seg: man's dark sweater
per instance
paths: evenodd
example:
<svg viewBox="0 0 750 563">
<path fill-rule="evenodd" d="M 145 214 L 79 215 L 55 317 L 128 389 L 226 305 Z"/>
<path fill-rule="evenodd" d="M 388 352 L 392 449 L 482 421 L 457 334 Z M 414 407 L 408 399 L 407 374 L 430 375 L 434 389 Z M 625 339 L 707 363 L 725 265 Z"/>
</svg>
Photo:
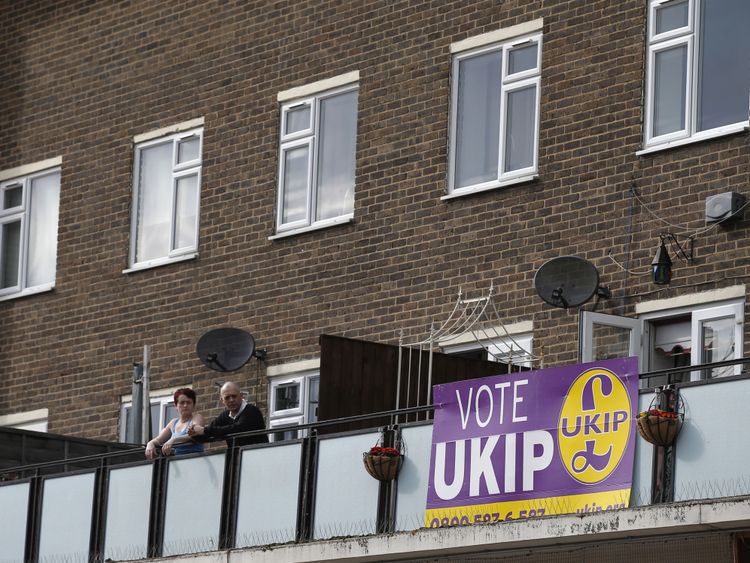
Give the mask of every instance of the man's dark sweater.
<svg viewBox="0 0 750 563">
<path fill-rule="evenodd" d="M 245 407 L 235 419 L 232 419 L 229 414 L 229 410 L 226 410 L 216 417 L 214 421 L 204 427 L 204 436 L 208 439 L 226 439 L 228 435 L 255 430 L 265 429 L 265 424 L 263 416 L 258 408 L 247 403 Z M 235 440 L 235 444 L 241 446 L 268 442 L 268 437 L 266 433 L 260 435 L 243 437 Z M 231 446 L 231 440 L 227 440 L 227 444 Z"/>
</svg>

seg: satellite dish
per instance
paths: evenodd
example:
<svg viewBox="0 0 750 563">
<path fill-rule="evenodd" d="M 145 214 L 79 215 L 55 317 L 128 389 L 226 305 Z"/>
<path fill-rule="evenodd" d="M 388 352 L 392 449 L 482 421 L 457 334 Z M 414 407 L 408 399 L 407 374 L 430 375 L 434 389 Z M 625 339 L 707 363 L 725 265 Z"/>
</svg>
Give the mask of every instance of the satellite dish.
<svg viewBox="0 0 750 563">
<path fill-rule="evenodd" d="M 222 372 L 236 371 L 242 367 L 254 356 L 265 359 L 265 350 L 256 351 L 254 337 L 242 329 L 227 327 L 210 330 L 202 335 L 196 346 L 196 351 L 201 361 L 211 369 Z"/>
<path fill-rule="evenodd" d="M 540 267 L 534 278 L 534 285 L 537 292 L 542 299 L 552 306 L 566 308 L 579 306 L 585 303 L 596 294 L 605 297 L 610 297 L 609 289 L 599 286 L 599 275 L 595 266 L 588 261 L 576 256 L 564 256 L 549 260 Z"/>
</svg>

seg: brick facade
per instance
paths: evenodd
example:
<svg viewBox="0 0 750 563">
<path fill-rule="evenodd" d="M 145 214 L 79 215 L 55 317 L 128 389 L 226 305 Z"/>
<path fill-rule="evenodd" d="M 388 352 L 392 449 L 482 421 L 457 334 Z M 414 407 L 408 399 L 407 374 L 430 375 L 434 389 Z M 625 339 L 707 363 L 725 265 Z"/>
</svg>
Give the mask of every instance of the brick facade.
<svg viewBox="0 0 750 563">
<path fill-rule="evenodd" d="M 0 48 L 0 171 L 61 155 L 62 165 L 56 285 L 54 291 L 0 302 L 0 415 L 48 406 L 50 432 L 115 440 L 121 396 L 130 392 L 131 362 L 140 359 L 143 344 L 152 344 L 152 388 L 193 384 L 199 395 L 199 411 L 216 414 L 213 382 L 221 378 L 198 362 L 194 344 L 207 329 L 230 325 L 248 329 L 268 352 L 268 366 L 317 357 L 321 332 L 395 344 L 400 329 L 414 336 L 449 314 L 459 289 L 478 296 L 494 281 L 504 322 L 534 321 L 534 348 L 545 367 L 578 361 L 578 311 L 551 308 L 535 296 L 533 274 L 547 259 L 573 253 L 594 262 L 614 297 L 597 305 L 600 312 L 633 315 L 635 303 L 745 283 L 750 262 L 747 221 L 731 222 L 697 237 L 693 265 L 676 261 L 672 286 L 653 286 L 648 275 L 626 276 L 607 254 L 641 272 L 649 268 L 661 231 L 670 230 L 629 195 L 632 184 L 649 209 L 676 224 L 702 225 L 705 197 L 721 192 L 746 190 L 750 176 L 748 139 L 744 132 L 637 157 L 642 142 L 646 8 L 642 0 L 377 2 L 321 1 L 309 2 L 29 0 L 3 3 Z M 543 42 L 538 180 L 445 201 L 452 42 L 543 17 Z M 360 71 L 354 222 L 273 240 L 277 185 L 280 91 L 355 70 Z M 199 258 L 127 274 L 133 175 L 133 136 L 200 117 L 204 118 Z M 265 410 L 267 387 L 265 369 L 254 361 L 235 376 Z"/>
</svg>

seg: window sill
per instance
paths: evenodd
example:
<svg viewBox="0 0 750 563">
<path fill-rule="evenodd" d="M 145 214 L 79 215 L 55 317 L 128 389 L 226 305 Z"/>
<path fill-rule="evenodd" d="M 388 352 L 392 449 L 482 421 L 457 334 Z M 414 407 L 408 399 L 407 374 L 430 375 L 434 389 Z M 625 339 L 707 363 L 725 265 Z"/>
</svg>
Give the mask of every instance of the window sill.
<svg viewBox="0 0 750 563">
<path fill-rule="evenodd" d="M 21 291 L 0 296 L 0 301 L 5 301 L 24 297 L 41 293 L 50 292 L 54 289 L 55 286 L 54 282 L 52 283 L 25 289 Z"/>
<path fill-rule="evenodd" d="M 747 121 L 736 124 L 730 125 L 694 135 L 690 137 L 656 144 L 635 152 L 636 156 L 640 156 L 700 142 L 721 137 L 748 131 L 750 126 L 750 122 Z"/>
<path fill-rule="evenodd" d="M 196 252 L 190 253 L 173 257 L 152 260 L 147 262 L 136 264 L 129 268 L 122 271 L 123 274 L 128 274 L 157 267 L 194 259 L 200 255 Z"/>
<path fill-rule="evenodd" d="M 268 240 L 275 240 L 285 238 L 296 235 L 319 230 L 339 225 L 351 223 L 354 221 L 353 214 L 351 214 L 324 221 L 321 221 L 308 226 L 280 232 L 268 237 Z"/>
<path fill-rule="evenodd" d="M 525 183 L 536 180 L 539 178 L 538 174 L 530 174 L 492 183 L 489 185 L 483 185 L 479 187 L 467 188 L 463 188 L 441 197 L 440 199 L 444 201 L 493 190 L 506 187 Z"/>
</svg>

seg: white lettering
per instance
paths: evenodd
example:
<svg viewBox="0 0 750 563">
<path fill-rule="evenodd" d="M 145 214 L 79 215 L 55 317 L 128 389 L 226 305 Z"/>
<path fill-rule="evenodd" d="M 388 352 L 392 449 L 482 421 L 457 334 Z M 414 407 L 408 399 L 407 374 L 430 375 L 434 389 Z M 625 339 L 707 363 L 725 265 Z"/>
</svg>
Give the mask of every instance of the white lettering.
<svg viewBox="0 0 750 563">
<path fill-rule="evenodd" d="M 456 389 L 457 402 L 459 406 L 461 419 L 462 429 L 466 430 L 467 425 L 470 411 L 471 401 L 472 396 L 473 392 L 473 388 L 470 388 L 465 411 L 464 406 L 461 400 L 460 391 Z"/>
<path fill-rule="evenodd" d="M 436 494 L 443 500 L 451 500 L 458 495 L 462 487 L 464 480 L 465 440 L 455 441 L 454 477 L 451 484 L 445 483 L 445 472 L 446 442 L 436 443 L 434 476 L 433 480 L 435 487 Z"/>
<path fill-rule="evenodd" d="M 504 418 L 505 389 L 510 386 L 510 382 L 499 383 L 495 384 L 495 389 L 500 389 L 500 409 L 499 424 L 503 424 Z"/>
<path fill-rule="evenodd" d="M 478 426 L 482 428 L 486 427 L 490 421 L 493 410 L 493 399 L 491 390 L 487 385 L 482 385 L 477 392 L 475 400 L 475 415 Z M 487 394 L 488 398 L 488 403 L 489 407 L 486 417 L 483 422 L 480 418 L 480 397 L 483 392 Z"/>
<path fill-rule="evenodd" d="M 490 436 L 482 450 L 481 444 L 481 437 L 476 437 L 471 439 L 470 487 L 469 496 L 478 496 L 480 493 L 479 488 L 480 478 L 484 477 L 489 494 L 499 494 L 499 489 L 492 464 L 491 455 L 501 436 Z"/>
<path fill-rule="evenodd" d="M 523 402 L 523 398 L 518 396 L 518 387 L 522 385 L 527 385 L 529 380 L 521 380 L 514 382 L 513 395 L 513 411 L 512 422 L 523 422 L 527 420 L 527 416 L 517 416 L 517 405 L 522 402 Z"/>
<path fill-rule="evenodd" d="M 534 473 L 545 469 L 550 465 L 553 455 L 553 438 L 549 431 L 543 430 L 534 430 L 523 433 L 523 491 L 530 491 L 534 489 Z M 542 446 L 542 451 L 540 456 L 536 457 L 534 454 L 537 445 Z"/>
<path fill-rule="evenodd" d="M 504 489 L 506 493 L 510 493 L 515 492 L 516 468 L 516 434 L 507 434 L 505 437 L 505 464 Z"/>
</svg>

